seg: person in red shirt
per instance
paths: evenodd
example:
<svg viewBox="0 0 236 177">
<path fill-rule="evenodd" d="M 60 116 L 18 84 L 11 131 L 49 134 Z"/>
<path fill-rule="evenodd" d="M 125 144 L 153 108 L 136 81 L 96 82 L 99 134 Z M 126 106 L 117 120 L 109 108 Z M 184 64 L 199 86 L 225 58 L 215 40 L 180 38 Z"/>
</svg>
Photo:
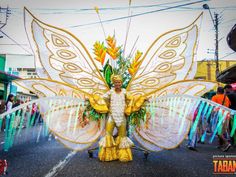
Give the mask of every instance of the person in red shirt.
<svg viewBox="0 0 236 177">
<path fill-rule="evenodd" d="M 216 95 L 212 97 L 212 101 L 224 106 L 229 107 L 230 105 L 231 104 L 229 99 L 225 93 L 224 95 L 224 88 L 222 87 L 218 87 L 217 89 L 217 93 Z M 219 142 L 219 146 L 221 149 L 221 150 L 225 152 L 228 151 L 231 146 L 230 142 L 229 144 L 228 142 L 224 137 L 224 133 L 228 132 L 227 131 L 229 121 L 227 120 L 225 120 L 223 124 L 222 132 L 219 134 L 218 135 Z M 219 110 L 214 110 L 217 111 Z"/>
<path fill-rule="evenodd" d="M 224 88 L 222 87 L 218 87 L 217 89 L 217 93 L 216 95 L 212 97 L 212 101 L 225 106 L 227 107 L 231 106 L 229 105 L 231 104 L 229 99 L 227 95 L 225 94 L 224 93 Z"/>
</svg>

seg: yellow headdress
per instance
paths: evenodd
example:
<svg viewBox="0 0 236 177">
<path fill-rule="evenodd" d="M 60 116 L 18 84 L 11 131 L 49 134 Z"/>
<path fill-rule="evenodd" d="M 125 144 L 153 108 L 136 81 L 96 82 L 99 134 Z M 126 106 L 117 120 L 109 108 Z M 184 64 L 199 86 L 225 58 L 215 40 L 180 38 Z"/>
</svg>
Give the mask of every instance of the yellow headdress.
<svg viewBox="0 0 236 177">
<path fill-rule="evenodd" d="M 114 73 L 111 77 L 112 82 L 114 83 L 115 81 L 119 81 L 123 82 L 122 76 L 120 75 L 114 75 Z"/>
</svg>

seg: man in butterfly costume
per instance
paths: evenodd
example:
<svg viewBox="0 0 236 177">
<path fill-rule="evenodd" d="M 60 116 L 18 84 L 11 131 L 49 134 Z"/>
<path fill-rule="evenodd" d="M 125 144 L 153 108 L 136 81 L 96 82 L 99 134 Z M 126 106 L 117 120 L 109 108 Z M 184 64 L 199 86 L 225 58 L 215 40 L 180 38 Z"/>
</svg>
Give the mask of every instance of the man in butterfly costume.
<svg viewBox="0 0 236 177">
<path fill-rule="evenodd" d="M 139 110 L 144 101 L 144 97 L 139 97 L 135 104 L 136 108 L 133 108 L 132 102 L 134 102 L 133 98 L 127 94 L 125 89 L 121 88 L 123 81 L 121 75 L 112 75 L 112 80 L 114 87 L 103 96 L 109 106 L 109 109 L 105 106 L 102 110 L 100 106 L 100 108 L 96 109 L 99 105 L 99 103 L 102 98 L 97 102 L 93 97 L 90 97 L 90 102 L 95 110 L 99 112 L 106 112 L 107 109 L 109 112 L 108 119 L 106 125 L 106 134 L 99 142 L 99 159 L 102 161 L 110 161 L 119 159 L 119 160 L 124 162 L 132 160 L 131 146 L 134 145 L 127 135 L 126 127 L 127 121 L 125 114 L 129 116 L 131 112 L 131 109 Z M 116 126 L 118 130 L 118 135 L 115 141 L 113 135 L 113 131 Z"/>
<path fill-rule="evenodd" d="M 99 152 L 99 159 L 103 161 L 109 161 L 118 159 L 122 161 L 127 161 L 132 160 L 132 157 L 130 148 L 133 144 L 131 140 L 126 136 L 126 121 L 125 114 L 126 98 L 126 94 L 125 89 L 121 89 L 122 84 L 122 80 L 121 76 L 117 75 L 116 75 L 112 77 L 112 81 L 114 84 L 114 88 L 107 92 L 104 96 L 105 100 L 108 100 L 109 105 L 109 109 L 110 111 L 106 126 L 106 134 L 99 142 L 100 149 Z M 115 141 L 113 138 L 113 132 L 115 125 L 118 129 L 118 136 Z M 94 105 L 95 109 L 96 105 Z M 117 148 L 119 148 L 118 150 L 117 152 Z M 92 102 L 91 100 L 90 103 Z"/>
<path fill-rule="evenodd" d="M 145 148 L 152 151 L 160 151 L 164 149 L 172 149 L 178 146 L 188 134 L 192 121 L 192 114 L 199 103 L 200 98 L 182 99 L 186 95 L 198 96 L 215 87 L 216 83 L 204 81 L 193 80 L 197 68 L 196 53 L 199 30 L 199 22 L 202 14 L 191 24 L 184 28 L 170 31 L 162 35 L 155 40 L 144 54 L 138 51 L 131 57 L 124 57 L 122 47 L 117 47 L 114 35 L 106 38 L 106 45 L 102 42 L 97 41 L 94 45 L 94 57 L 92 57 L 81 41 L 72 34 L 65 30 L 45 23 L 33 16 L 29 10 L 25 9 L 25 28 L 33 52 L 35 56 L 35 67 L 39 78 L 16 80 L 16 84 L 35 93 L 39 96 L 40 111 L 48 128 L 57 138 L 65 146 L 76 151 L 86 149 L 98 141 L 100 146 L 99 159 L 103 161 L 109 161 L 117 159 L 124 161 L 132 161 L 131 147 L 134 143 L 127 137 L 125 112 L 128 122 L 132 127 L 131 137 L 135 138 L 138 143 Z M 183 96 L 176 98 L 159 100 L 159 98 L 180 93 Z M 118 137 L 113 140 L 112 133 L 115 126 L 118 127 Z M 118 73 L 122 75 L 112 77 L 116 88 L 112 88 L 111 76 Z M 123 81 L 121 90 L 116 91 L 117 83 Z M 41 101 L 43 97 L 50 97 L 50 102 Z M 148 98 L 148 104 L 142 104 Z M 84 124 L 85 119 L 90 120 Z M 106 135 L 102 135 L 105 129 Z M 89 104 L 85 102 L 89 99 Z"/>
</svg>

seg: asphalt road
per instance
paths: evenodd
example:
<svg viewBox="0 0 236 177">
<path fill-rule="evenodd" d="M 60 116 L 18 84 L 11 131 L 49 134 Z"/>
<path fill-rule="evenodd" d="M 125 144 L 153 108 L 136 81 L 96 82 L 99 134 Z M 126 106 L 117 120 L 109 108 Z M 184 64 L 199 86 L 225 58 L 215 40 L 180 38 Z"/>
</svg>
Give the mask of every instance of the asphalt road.
<svg viewBox="0 0 236 177">
<path fill-rule="evenodd" d="M 87 151 L 74 153 L 67 149 L 53 138 L 49 142 L 47 138 L 44 138 L 38 143 L 30 141 L 28 142 L 20 143 L 12 148 L 7 153 L 0 149 L 0 159 L 7 159 L 9 165 L 8 168 L 8 176 L 15 177 L 49 177 L 53 176 L 62 177 L 94 177 L 98 176 L 111 177 L 116 177 L 129 176 L 133 177 L 169 176 L 180 177 L 199 176 L 213 176 L 213 166 L 212 159 L 213 155 L 228 154 L 236 154 L 236 148 L 231 148 L 226 154 L 217 149 L 216 146 L 207 144 L 198 144 L 198 152 L 191 151 L 187 149 L 184 142 L 179 148 L 172 150 L 149 154 L 148 159 L 145 160 L 142 152 L 133 149 L 133 156 L 134 160 L 132 162 L 124 163 L 118 161 L 110 162 L 100 162 L 97 158 L 97 150 L 94 154 L 94 158 L 89 158 Z"/>
</svg>

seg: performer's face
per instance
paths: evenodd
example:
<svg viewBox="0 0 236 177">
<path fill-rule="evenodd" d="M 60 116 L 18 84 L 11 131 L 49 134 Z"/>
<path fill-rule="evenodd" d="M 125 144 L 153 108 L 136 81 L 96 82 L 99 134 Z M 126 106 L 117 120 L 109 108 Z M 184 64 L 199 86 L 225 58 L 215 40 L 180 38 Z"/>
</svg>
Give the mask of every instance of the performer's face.
<svg viewBox="0 0 236 177">
<path fill-rule="evenodd" d="M 122 86 L 122 81 L 118 80 L 116 80 L 115 82 L 114 80 L 114 85 L 115 89 L 120 89 Z"/>
</svg>

